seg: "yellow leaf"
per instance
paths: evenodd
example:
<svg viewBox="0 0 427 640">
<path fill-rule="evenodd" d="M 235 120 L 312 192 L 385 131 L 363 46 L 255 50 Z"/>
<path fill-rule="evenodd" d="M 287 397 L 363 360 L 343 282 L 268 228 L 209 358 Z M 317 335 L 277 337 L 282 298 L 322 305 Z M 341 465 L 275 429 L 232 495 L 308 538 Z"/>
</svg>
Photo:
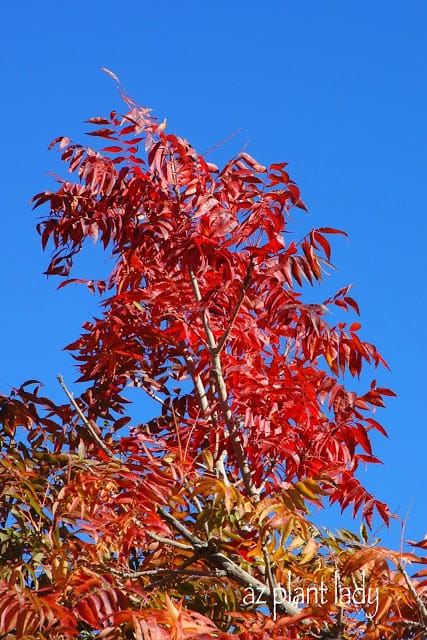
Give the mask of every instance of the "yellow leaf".
<svg viewBox="0 0 427 640">
<path fill-rule="evenodd" d="M 302 552 L 302 563 L 306 563 L 310 561 L 313 557 L 317 555 L 319 545 L 318 544 L 312 537 L 306 544 Z"/>
<path fill-rule="evenodd" d="M 295 484 L 295 488 L 302 494 L 307 498 L 311 500 L 318 500 L 318 496 L 310 489 L 307 487 L 307 483 L 302 481 L 300 481 Z"/>
</svg>

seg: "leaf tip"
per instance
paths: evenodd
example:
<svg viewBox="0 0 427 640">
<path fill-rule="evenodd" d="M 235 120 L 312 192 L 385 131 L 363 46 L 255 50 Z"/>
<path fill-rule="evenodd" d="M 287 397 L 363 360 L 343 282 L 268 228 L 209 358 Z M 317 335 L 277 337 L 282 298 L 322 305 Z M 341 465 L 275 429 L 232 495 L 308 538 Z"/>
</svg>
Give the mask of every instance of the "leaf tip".
<svg viewBox="0 0 427 640">
<path fill-rule="evenodd" d="M 120 81 L 117 75 L 106 67 L 101 67 L 101 71 L 107 74 L 119 84 L 120 84 Z"/>
</svg>

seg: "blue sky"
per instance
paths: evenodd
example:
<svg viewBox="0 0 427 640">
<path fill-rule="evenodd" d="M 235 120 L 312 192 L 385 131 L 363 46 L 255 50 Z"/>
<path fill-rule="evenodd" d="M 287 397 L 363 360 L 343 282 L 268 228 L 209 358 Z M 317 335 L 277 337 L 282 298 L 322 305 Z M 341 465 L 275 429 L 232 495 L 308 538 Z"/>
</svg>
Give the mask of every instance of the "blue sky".
<svg viewBox="0 0 427 640">
<path fill-rule="evenodd" d="M 60 349 L 77 337 L 82 322 L 97 312 L 96 300 L 82 290 L 70 288 L 56 292 L 56 283 L 40 275 L 48 264 L 35 231 L 36 215 L 27 203 L 34 194 L 54 185 L 47 171 L 64 172 L 55 153 L 46 151 L 49 141 L 60 134 L 84 142 L 85 119 L 122 107 L 113 81 L 99 70 L 106 66 L 118 74 L 132 97 L 168 120 L 168 128 L 191 140 L 196 149 L 205 151 L 239 129 L 243 131 L 222 147 L 214 160 L 226 159 L 249 141 L 248 151 L 262 163 L 287 161 L 310 210 L 310 217 L 294 213 L 300 229 L 326 225 L 347 230 L 350 240 L 336 239 L 333 257 L 338 269 L 327 284 L 328 291 L 353 281 L 353 292 L 362 310 L 363 337 L 375 343 L 391 366 L 391 374 L 383 370 L 376 375 L 382 386 L 391 386 L 398 394 L 379 415 L 391 439 L 375 438 L 376 453 L 386 464 L 361 472 L 363 482 L 403 517 L 410 510 L 405 537 L 418 540 L 427 533 L 427 485 L 423 468 L 426 449 L 426 361 L 425 318 L 427 310 L 425 279 L 425 245 L 427 202 L 427 5 L 424 0 L 360 2 L 288 0 L 201 3 L 193 1 L 116 3 L 106 0 L 62 2 L 25 0 L 3 6 L 0 45 L 2 63 L 2 146 L 0 154 L 3 208 L 0 247 L 2 286 L 0 391 L 5 392 L 29 377 L 44 380 L 48 394 L 61 398 L 55 376 L 61 372 L 70 383 L 75 375 L 70 357 Z M 98 251 L 84 263 L 95 273 L 106 266 L 105 257 Z M 380 532 L 390 544 L 399 545 L 400 529 L 396 524 L 389 533 Z M 332 527 L 340 524 L 335 513 L 324 522 Z M 316 290 L 312 297 L 326 297 Z"/>
</svg>

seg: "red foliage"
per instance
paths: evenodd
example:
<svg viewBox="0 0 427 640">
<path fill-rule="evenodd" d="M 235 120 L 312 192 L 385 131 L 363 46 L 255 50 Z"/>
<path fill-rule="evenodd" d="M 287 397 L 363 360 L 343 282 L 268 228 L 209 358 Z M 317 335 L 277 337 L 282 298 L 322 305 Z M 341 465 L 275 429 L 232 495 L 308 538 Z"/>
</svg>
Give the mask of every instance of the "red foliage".
<svg viewBox="0 0 427 640">
<path fill-rule="evenodd" d="M 389 508 L 366 490 L 356 476 L 359 463 L 376 463 L 368 433 L 373 429 L 386 434 L 371 412 L 394 393 L 373 383 L 363 394 L 347 388 L 346 381 L 361 375 L 363 365 L 386 364 L 374 346 L 359 337 L 359 322 L 329 324 L 326 316 L 335 309 L 360 311 L 347 286 L 319 304 L 306 303 L 303 284 L 319 282 L 331 259 L 330 235 L 344 233 L 332 228 L 316 228 L 299 242 L 287 240 L 290 207 L 306 208 L 284 162 L 265 167 L 243 152 L 219 170 L 182 138 L 169 134 L 149 113 L 125 96 L 129 111 L 124 117 L 92 118 L 91 136 L 109 141 L 100 152 L 59 137 L 54 141 L 77 181 L 62 180 L 56 193 L 46 191 L 34 196 L 34 206 L 48 205 L 49 213 L 38 225 L 43 247 L 53 242 L 54 251 L 46 273 L 62 277 L 61 285 L 80 282 L 102 297 L 103 314 L 84 325 L 82 335 L 69 346 L 87 388 L 77 402 L 59 407 L 27 386 L 1 401 L 5 448 L 15 467 L 5 461 L 5 518 L 12 508 L 22 557 L 1 574 L 0 627 L 7 636 L 77 637 L 76 633 L 99 631 L 102 638 L 320 638 L 326 627 L 337 638 L 412 638 L 425 623 L 417 589 L 392 575 L 380 549 L 367 546 L 367 539 L 324 536 L 306 519 L 309 503 L 323 505 L 327 500 L 359 512 L 370 527 L 375 510 L 388 524 Z M 354 607 L 343 617 L 339 604 L 330 601 L 320 610 L 274 606 L 274 619 L 269 621 L 263 608 L 242 608 L 243 591 L 255 585 L 272 591 L 290 565 L 300 586 L 321 581 L 338 566 L 346 580 L 360 581 L 360 571 L 369 565 L 370 580 L 381 583 L 385 596 L 366 623 L 357 615 L 372 608 Z M 114 269 L 105 281 L 72 277 L 74 260 L 87 240 L 98 241 L 115 256 Z M 142 425 L 128 426 L 126 386 L 139 387 L 162 406 L 160 416 Z M 18 426 L 27 428 L 31 449 L 10 439 Z M 31 530 L 47 537 L 37 558 Z M 400 568 L 401 559 L 390 551 L 390 559 Z"/>
</svg>

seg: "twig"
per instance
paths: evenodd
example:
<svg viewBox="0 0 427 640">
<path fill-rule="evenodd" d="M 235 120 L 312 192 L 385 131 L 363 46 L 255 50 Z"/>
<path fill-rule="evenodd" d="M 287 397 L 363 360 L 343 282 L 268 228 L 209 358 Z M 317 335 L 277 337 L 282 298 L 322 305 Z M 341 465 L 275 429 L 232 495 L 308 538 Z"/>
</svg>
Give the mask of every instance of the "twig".
<svg viewBox="0 0 427 640">
<path fill-rule="evenodd" d="M 211 572 L 188 569 L 169 569 L 161 567 L 153 570 L 133 571 L 125 571 L 112 568 L 107 569 L 112 573 L 125 579 L 129 579 L 157 575 L 161 573 L 179 574 L 191 576 L 210 577 L 226 577 L 226 571 L 214 570 Z"/>
<path fill-rule="evenodd" d="M 122 461 L 114 455 L 112 451 L 98 435 L 86 417 L 81 410 L 76 401 L 72 393 L 70 392 L 65 383 L 62 375 L 58 375 L 57 378 L 60 384 L 68 398 L 71 403 L 76 410 L 79 416 L 83 422 L 90 434 L 92 439 L 96 442 L 100 449 L 112 460 L 122 465 Z"/>
<path fill-rule="evenodd" d="M 260 500 L 259 493 L 254 483 L 249 465 L 246 459 L 244 450 L 238 430 L 233 419 L 231 410 L 229 404 L 227 391 L 223 375 L 220 357 L 220 353 L 217 352 L 218 346 L 205 314 L 202 310 L 201 315 L 202 322 L 205 330 L 212 366 L 212 374 L 215 380 L 215 384 L 218 391 L 220 405 L 223 416 L 229 430 L 229 435 L 238 466 L 242 475 L 247 493 L 257 502 Z M 189 267 L 189 275 L 196 302 L 200 303 L 202 299 L 197 279 L 192 269 Z"/>
<path fill-rule="evenodd" d="M 142 372 L 138 372 L 142 380 L 142 384 L 141 388 L 155 401 L 163 406 L 166 404 L 165 400 L 164 400 L 155 394 L 153 390 L 149 387 L 146 386 L 146 377 L 147 377 L 143 371 Z M 136 376 L 135 379 L 137 379 Z"/>
<path fill-rule="evenodd" d="M 199 398 L 201 408 L 204 414 L 207 414 L 209 410 L 209 404 L 207 398 L 206 392 L 201 379 L 200 375 L 196 373 L 194 362 L 192 355 L 191 355 L 186 348 L 184 352 L 184 359 L 186 363 L 188 368 L 195 387 L 195 389 Z"/>
<path fill-rule="evenodd" d="M 342 633 L 344 630 L 344 625 L 343 621 L 344 613 L 344 606 L 340 606 L 338 615 L 337 620 L 334 631 L 336 634 L 333 639 L 334 640 L 342 640 Z"/>
<path fill-rule="evenodd" d="M 223 450 L 215 462 L 215 470 L 217 477 L 221 478 L 226 486 L 231 486 L 227 476 L 225 468 L 225 459 L 227 455 L 226 450 Z"/>
<path fill-rule="evenodd" d="M 427 608 L 423 601 L 420 597 L 415 588 L 408 574 L 403 566 L 401 562 L 398 563 L 398 568 L 404 577 L 406 583 L 408 588 L 415 600 L 417 604 L 422 617 L 423 621 L 426 626 L 427 622 Z"/>
<path fill-rule="evenodd" d="M 272 594 L 276 593 L 275 588 L 277 587 L 277 583 L 275 577 L 272 572 L 270 559 L 268 551 L 264 537 L 262 533 L 260 533 L 261 543 L 261 547 L 264 559 L 266 570 L 266 574 L 267 580 L 270 590 Z M 274 604 L 274 599 L 271 604 L 273 605 L 273 611 L 275 611 Z"/>
<path fill-rule="evenodd" d="M 162 518 L 167 522 L 187 540 L 196 549 L 201 549 L 205 550 L 208 546 L 207 543 L 202 540 L 190 532 L 188 528 L 180 522 L 173 516 L 169 513 L 162 507 L 158 507 L 158 511 Z"/>
<path fill-rule="evenodd" d="M 183 550 L 187 550 L 192 551 L 193 547 L 177 541 L 159 536 L 153 532 L 151 531 L 146 531 L 147 535 L 148 535 L 155 540 L 162 543 L 178 548 Z"/>
<path fill-rule="evenodd" d="M 150 590 L 156 587 L 169 582 L 176 579 L 176 575 L 171 574 L 171 575 L 161 578 L 150 583 L 144 586 L 144 590 Z M 200 557 L 200 553 L 196 552 L 193 555 L 181 564 L 177 571 L 183 571 L 185 568 L 193 563 L 198 561 Z"/>
<path fill-rule="evenodd" d="M 233 327 L 238 314 L 245 297 L 246 292 L 250 283 L 250 280 L 254 265 L 254 256 L 251 257 L 247 270 L 246 277 L 245 277 L 240 295 L 235 307 L 231 318 L 227 328 L 225 332 L 219 341 L 216 349 L 216 353 L 220 354 L 223 349 Z"/>
<path fill-rule="evenodd" d="M 242 128 L 237 128 L 234 132 L 224 139 L 217 143 L 206 151 L 205 151 L 200 155 L 204 156 L 207 155 L 211 153 L 222 146 L 223 145 L 231 140 L 231 139 L 242 131 Z"/>
<path fill-rule="evenodd" d="M 203 509 L 201 504 L 197 496 L 195 496 L 194 495 L 193 500 L 200 515 L 201 514 L 203 513 Z M 206 521 L 204 521 L 204 528 L 207 538 L 209 535 L 209 527 Z"/>
<path fill-rule="evenodd" d="M 147 394 L 150 397 L 158 403 L 162 405 L 163 406 L 166 404 L 164 400 L 155 394 L 152 390 L 148 388 L 147 388 L 143 383 L 142 388 Z"/>
<path fill-rule="evenodd" d="M 217 427 L 217 419 L 216 412 L 209 414 L 209 403 L 205 389 L 202 381 L 200 375 L 196 373 L 194 362 L 192 355 L 185 348 L 184 353 L 184 359 L 186 363 L 193 381 L 200 402 L 200 406 L 204 416 L 208 419 L 214 429 L 216 442 L 217 444 L 219 437 Z M 215 469 L 219 476 L 223 478 L 224 482 L 227 486 L 230 484 L 226 473 L 224 463 L 225 451 L 218 455 L 218 447 L 216 443 L 214 455 L 216 459 L 215 465 Z"/>
</svg>

